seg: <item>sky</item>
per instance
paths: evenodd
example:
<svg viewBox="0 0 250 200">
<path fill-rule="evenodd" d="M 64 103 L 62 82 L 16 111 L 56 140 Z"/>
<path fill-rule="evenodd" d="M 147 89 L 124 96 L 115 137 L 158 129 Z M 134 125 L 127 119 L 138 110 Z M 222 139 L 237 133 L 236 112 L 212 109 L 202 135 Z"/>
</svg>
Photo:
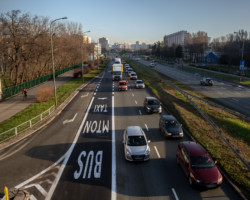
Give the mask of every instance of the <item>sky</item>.
<svg viewBox="0 0 250 200">
<path fill-rule="evenodd" d="M 67 21 L 81 24 L 83 32 L 90 30 L 91 32 L 86 34 L 95 41 L 102 37 L 108 38 L 111 44 L 116 42 L 121 43 L 125 42 L 134 43 L 137 41 L 144 42 L 148 44 L 152 44 L 158 41 L 163 41 L 163 36 L 183 30 L 193 33 L 200 31 L 207 32 L 208 36 L 212 38 L 217 38 L 243 29 L 250 32 L 250 0 L 159 0 L 69 0 L 0 0 L 0 15 L 12 10 L 20 10 L 24 13 L 28 13 L 32 16 L 37 15 L 37 16 L 48 17 L 52 20 L 66 16 L 68 17 Z"/>
</svg>

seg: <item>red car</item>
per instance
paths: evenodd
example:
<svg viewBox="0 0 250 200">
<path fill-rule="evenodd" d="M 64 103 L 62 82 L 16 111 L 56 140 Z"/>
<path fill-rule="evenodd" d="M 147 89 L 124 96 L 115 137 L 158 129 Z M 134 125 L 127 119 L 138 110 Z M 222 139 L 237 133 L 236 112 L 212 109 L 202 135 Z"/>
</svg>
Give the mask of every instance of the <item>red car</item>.
<svg viewBox="0 0 250 200">
<path fill-rule="evenodd" d="M 123 80 L 124 81 L 119 81 L 118 85 L 118 89 L 119 91 L 122 90 L 128 90 L 127 81 Z"/>
<path fill-rule="evenodd" d="M 213 188 L 221 185 L 222 183 L 223 178 L 219 170 L 215 164 L 217 163 L 212 160 L 212 159 L 206 150 L 199 144 L 195 142 L 185 141 L 179 143 L 177 149 L 176 154 L 176 158 L 177 164 L 179 164 L 182 168 L 187 176 L 189 180 L 189 184 L 192 186 L 195 185 L 207 188 Z"/>
</svg>

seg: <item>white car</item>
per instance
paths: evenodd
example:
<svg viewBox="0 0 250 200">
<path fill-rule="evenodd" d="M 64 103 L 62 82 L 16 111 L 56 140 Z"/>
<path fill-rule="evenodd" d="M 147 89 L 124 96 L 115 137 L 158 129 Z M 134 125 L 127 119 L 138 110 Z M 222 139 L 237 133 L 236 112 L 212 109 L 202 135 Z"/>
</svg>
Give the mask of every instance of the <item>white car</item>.
<svg viewBox="0 0 250 200">
<path fill-rule="evenodd" d="M 145 85 L 143 81 L 141 80 L 137 80 L 135 84 L 135 87 L 138 88 L 145 88 Z"/>
<path fill-rule="evenodd" d="M 146 161 L 150 159 L 150 148 L 148 144 L 150 143 L 150 140 L 147 140 L 146 136 L 144 132 L 140 126 L 128 126 L 125 130 L 123 135 L 123 139 L 124 149 L 125 159 L 129 161 Z"/>
<path fill-rule="evenodd" d="M 152 68 L 156 66 L 156 63 L 155 62 L 151 62 L 150 65 L 151 69 Z"/>
</svg>

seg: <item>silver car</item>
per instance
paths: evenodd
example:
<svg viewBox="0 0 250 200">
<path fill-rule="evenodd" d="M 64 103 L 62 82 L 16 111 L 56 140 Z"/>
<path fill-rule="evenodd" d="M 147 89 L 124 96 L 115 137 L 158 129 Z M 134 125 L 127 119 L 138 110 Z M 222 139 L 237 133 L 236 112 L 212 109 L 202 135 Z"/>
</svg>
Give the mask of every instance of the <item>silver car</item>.
<svg viewBox="0 0 250 200">
<path fill-rule="evenodd" d="M 135 87 L 138 88 L 145 88 L 145 85 L 143 81 L 141 80 L 137 80 L 135 84 Z"/>
<path fill-rule="evenodd" d="M 124 149 L 125 159 L 129 161 L 144 161 L 149 160 L 150 156 L 150 148 L 148 144 L 150 143 L 150 139 L 148 142 L 144 132 L 140 126 L 129 126 L 125 129 L 124 133 L 123 138 Z"/>
</svg>

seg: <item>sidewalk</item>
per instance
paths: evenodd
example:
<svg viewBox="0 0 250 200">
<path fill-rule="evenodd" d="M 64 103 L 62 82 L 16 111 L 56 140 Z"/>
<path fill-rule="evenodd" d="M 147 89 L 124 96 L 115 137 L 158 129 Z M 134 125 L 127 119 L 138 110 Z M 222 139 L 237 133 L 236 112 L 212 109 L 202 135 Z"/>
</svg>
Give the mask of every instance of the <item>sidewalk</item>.
<svg viewBox="0 0 250 200">
<path fill-rule="evenodd" d="M 35 102 L 36 100 L 36 96 L 39 90 L 39 89 L 43 88 L 48 87 L 54 88 L 53 81 L 54 80 L 50 80 L 50 81 L 45 82 L 35 87 L 28 89 L 28 96 L 25 100 L 22 93 L 16 95 L 4 101 L 0 102 L 0 122 L 2 122 L 8 119 L 24 109 Z M 67 82 L 72 78 L 73 78 L 73 70 L 72 70 L 65 73 L 60 76 L 56 77 L 56 88 L 60 87 L 63 84 Z"/>
</svg>

